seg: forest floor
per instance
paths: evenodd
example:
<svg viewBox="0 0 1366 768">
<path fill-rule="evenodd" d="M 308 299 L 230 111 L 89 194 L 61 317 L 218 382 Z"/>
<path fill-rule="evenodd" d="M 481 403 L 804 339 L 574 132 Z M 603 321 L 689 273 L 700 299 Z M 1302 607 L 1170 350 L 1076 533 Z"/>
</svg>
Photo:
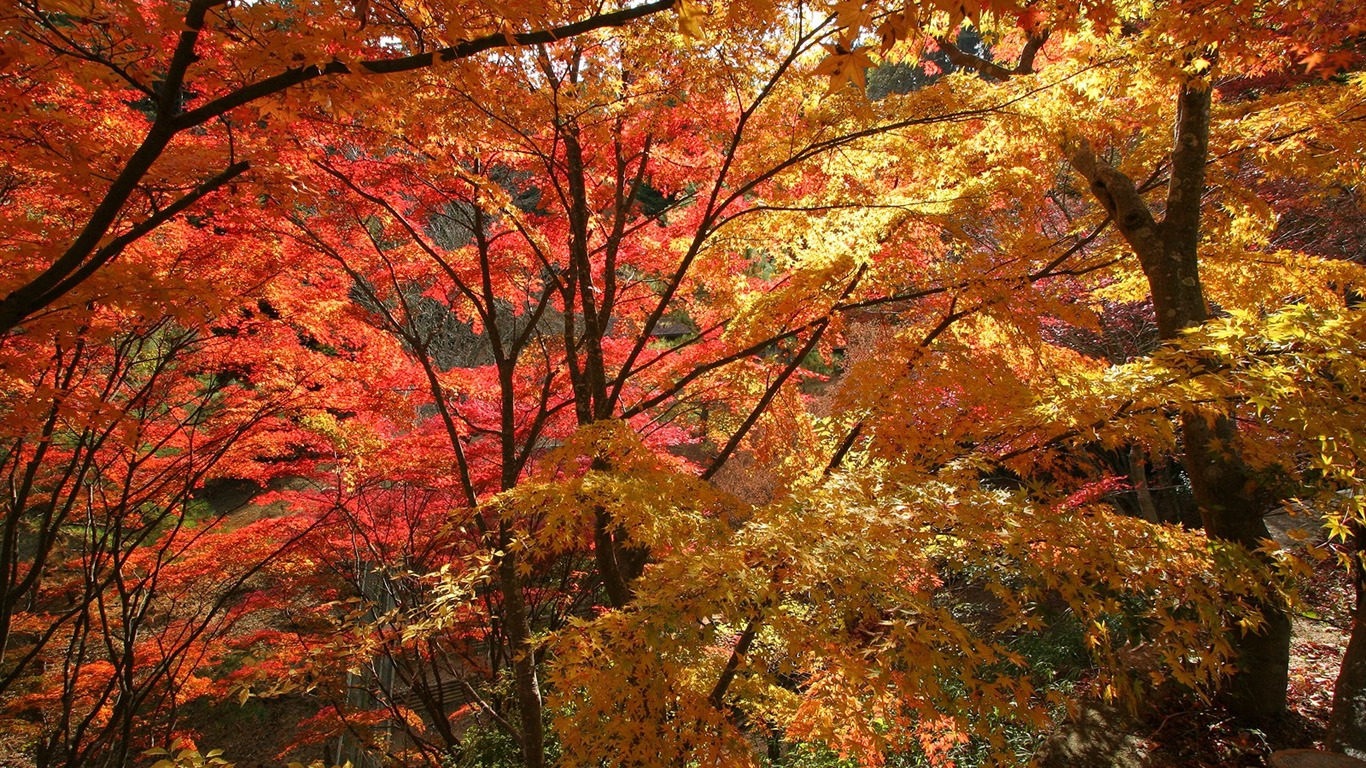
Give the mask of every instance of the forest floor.
<svg viewBox="0 0 1366 768">
<path fill-rule="evenodd" d="M 1188 708 L 1179 704 L 1169 707 L 1158 706 L 1141 720 L 1136 731 L 1151 729 L 1144 740 L 1150 751 L 1149 765 L 1177 768 L 1221 768 L 1235 766 L 1266 766 L 1271 753 L 1280 749 L 1322 748 L 1331 708 L 1333 686 L 1347 640 L 1347 634 L 1331 624 L 1317 619 L 1297 618 L 1294 623 L 1290 668 L 1289 709 L 1284 717 L 1259 729 L 1239 727 L 1224 709 L 1207 705 Z"/>
<path fill-rule="evenodd" d="M 1331 709 L 1334 685 L 1348 639 L 1354 597 L 1345 572 L 1330 558 L 1316 566 L 1313 577 L 1301 584 L 1300 601 L 1293 625 L 1287 714 L 1279 721 L 1260 729 L 1236 727 L 1228 713 L 1217 707 L 1206 706 L 1192 709 L 1155 707 L 1156 711 L 1143 719 L 1142 726 L 1152 728 L 1145 740 L 1151 751 L 1152 765 L 1191 768 L 1268 765 L 1269 754 L 1280 749 L 1322 748 Z"/>
</svg>

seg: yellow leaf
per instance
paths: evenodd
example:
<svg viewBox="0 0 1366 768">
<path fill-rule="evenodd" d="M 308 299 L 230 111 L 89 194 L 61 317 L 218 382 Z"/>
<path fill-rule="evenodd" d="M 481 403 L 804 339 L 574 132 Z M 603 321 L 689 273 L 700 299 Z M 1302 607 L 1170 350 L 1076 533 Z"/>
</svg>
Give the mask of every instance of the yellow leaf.
<svg viewBox="0 0 1366 768">
<path fill-rule="evenodd" d="M 685 36 L 696 39 L 703 38 L 702 20 L 705 16 L 705 12 L 694 2 L 690 0 L 679 0 L 677 5 L 679 32 Z"/>
</svg>

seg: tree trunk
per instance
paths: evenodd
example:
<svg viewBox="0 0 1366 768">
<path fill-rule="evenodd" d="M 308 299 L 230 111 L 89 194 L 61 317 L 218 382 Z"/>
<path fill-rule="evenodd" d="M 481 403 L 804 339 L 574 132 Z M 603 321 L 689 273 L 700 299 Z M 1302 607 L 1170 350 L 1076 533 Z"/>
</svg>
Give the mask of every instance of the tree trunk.
<svg viewBox="0 0 1366 768">
<path fill-rule="evenodd" d="M 1142 448 L 1136 444 L 1130 447 L 1129 458 L 1129 476 L 1134 486 L 1141 515 L 1147 522 L 1160 523 L 1160 518 L 1151 493 L 1146 466 L 1146 458 Z"/>
<path fill-rule="evenodd" d="M 1352 572 L 1355 591 L 1355 605 L 1350 639 L 1343 658 L 1339 675 L 1336 681 L 1326 744 L 1328 749 L 1366 760 L 1366 571 L 1361 562 L 1363 532 L 1357 527 L 1352 538 L 1354 553 Z"/>
<path fill-rule="evenodd" d="M 512 655 L 515 694 L 518 710 L 523 765 L 527 768 L 542 768 L 545 764 L 545 743 L 542 713 L 543 708 L 529 619 L 514 557 L 506 555 L 500 560 L 499 573 L 503 595 L 506 630 Z M 505 550 L 512 541 L 505 532 L 503 538 Z"/>
<path fill-rule="evenodd" d="M 1118 169 L 1097 159 L 1085 139 L 1071 138 L 1064 145 L 1071 164 L 1089 183 L 1091 192 L 1112 217 L 1116 227 L 1138 257 L 1150 287 L 1160 335 L 1164 341 L 1179 339 L 1185 329 L 1204 323 L 1209 318 L 1199 273 L 1200 211 L 1208 159 L 1211 90 L 1184 85 L 1180 93 L 1165 216 L 1160 223 L 1132 180 Z M 1181 427 L 1185 465 L 1207 536 L 1255 551 L 1270 534 L 1262 518 L 1265 505 L 1253 476 L 1238 455 L 1236 423 L 1222 416 L 1211 423 L 1198 416 L 1183 415 Z M 1288 679 L 1290 619 L 1282 606 L 1272 601 L 1257 605 L 1265 620 L 1265 628 L 1255 635 L 1230 627 L 1237 668 L 1224 693 L 1232 713 L 1248 722 L 1284 712 Z"/>
</svg>

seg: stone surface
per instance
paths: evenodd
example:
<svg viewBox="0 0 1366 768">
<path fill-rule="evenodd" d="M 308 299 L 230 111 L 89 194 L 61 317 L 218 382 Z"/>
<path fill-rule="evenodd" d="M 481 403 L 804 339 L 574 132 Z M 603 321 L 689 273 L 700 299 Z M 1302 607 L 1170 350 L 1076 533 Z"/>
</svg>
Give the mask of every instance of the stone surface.
<svg viewBox="0 0 1366 768">
<path fill-rule="evenodd" d="M 1306 749 L 1294 749 L 1275 752 L 1271 755 L 1270 764 L 1272 768 L 1366 768 L 1366 762 L 1346 755 Z"/>
<path fill-rule="evenodd" d="M 1153 764 L 1149 751 L 1142 738 L 1135 734 L 1132 721 L 1114 708 L 1094 705 L 1084 705 L 1075 718 L 1063 724 L 1047 741 L 1040 754 L 1040 765 L 1044 768 L 1152 768 Z"/>
</svg>

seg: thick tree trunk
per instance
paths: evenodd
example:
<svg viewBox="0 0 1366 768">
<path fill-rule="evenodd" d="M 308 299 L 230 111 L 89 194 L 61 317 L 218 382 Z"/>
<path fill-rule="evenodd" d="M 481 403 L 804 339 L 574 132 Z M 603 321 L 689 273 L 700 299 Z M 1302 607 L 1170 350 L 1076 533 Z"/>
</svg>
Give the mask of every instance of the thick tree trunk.
<svg viewBox="0 0 1366 768">
<path fill-rule="evenodd" d="M 1106 208 L 1122 236 L 1136 253 L 1150 286 L 1161 339 L 1177 340 L 1185 330 L 1209 319 L 1199 273 L 1200 211 L 1208 152 L 1211 98 L 1209 89 L 1184 86 L 1180 94 L 1165 217 L 1159 223 L 1131 179 L 1116 168 L 1097 159 L 1085 139 L 1069 139 L 1065 148 L 1073 167 L 1087 179 L 1093 196 Z M 1265 510 L 1254 478 L 1238 456 L 1236 424 L 1227 417 L 1209 422 L 1199 416 L 1182 417 L 1184 462 L 1207 535 L 1255 551 L 1269 535 L 1262 516 Z M 1258 605 L 1266 624 L 1259 633 L 1245 633 L 1230 627 L 1238 669 L 1224 691 L 1233 714 L 1247 721 L 1278 715 L 1285 710 L 1288 676 L 1290 620 L 1282 605 L 1270 602 Z"/>
<path fill-rule="evenodd" d="M 1183 421 L 1183 438 L 1186 445 L 1186 464 L 1195 498 L 1207 533 L 1210 537 L 1239 544 L 1251 551 L 1270 535 L 1263 519 L 1264 504 L 1255 496 L 1255 485 L 1241 462 L 1225 452 L 1236 436 L 1232 421 L 1219 418 L 1212 427 L 1199 417 L 1186 417 Z M 1258 633 L 1245 633 L 1233 628 L 1238 671 L 1230 680 L 1225 691 L 1227 703 L 1237 716 L 1251 720 L 1276 716 L 1285 711 L 1288 680 L 1291 622 L 1288 613 L 1279 604 L 1263 603 L 1258 606 L 1265 620 L 1265 627 Z"/>
<path fill-rule="evenodd" d="M 1355 589 L 1355 605 L 1350 639 L 1343 658 L 1339 675 L 1336 682 L 1326 744 L 1328 749 L 1366 760 L 1366 572 L 1360 560 L 1362 549 L 1362 530 L 1355 530 L 1352 541 L 1356 551 L 1352 569 Z"/>
</svg>

